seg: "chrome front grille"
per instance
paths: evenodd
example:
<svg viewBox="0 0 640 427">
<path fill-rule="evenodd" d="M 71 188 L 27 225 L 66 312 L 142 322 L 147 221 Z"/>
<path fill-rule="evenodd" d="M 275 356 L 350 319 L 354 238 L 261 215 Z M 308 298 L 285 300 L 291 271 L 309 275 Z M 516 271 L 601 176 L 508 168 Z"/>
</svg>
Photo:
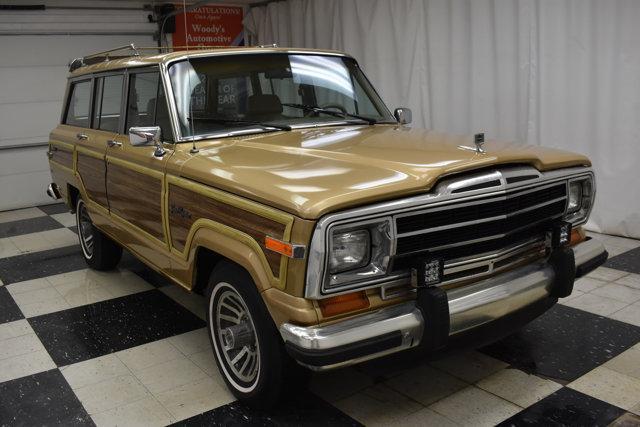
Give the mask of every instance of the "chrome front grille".
<svg viewBox="0 0 640 427">
<path fill-rule="evenodd" d="M 392 260 L 392 272 L 397 273 L 409 270 L 422 260 L 430 258 L 443 258 L 445 262 L 444 282 L 459 281 L 496 272 L 527 259 L 544 254 L 544 237 L 551 224 L 562 217 L 565 211 L 567 194 L 566 182 L 562 181 L 547 184 L 509 189 L 500 193 L 422 210 L 395 215 L 396 235 L 396 252 Z"/>
</svg>

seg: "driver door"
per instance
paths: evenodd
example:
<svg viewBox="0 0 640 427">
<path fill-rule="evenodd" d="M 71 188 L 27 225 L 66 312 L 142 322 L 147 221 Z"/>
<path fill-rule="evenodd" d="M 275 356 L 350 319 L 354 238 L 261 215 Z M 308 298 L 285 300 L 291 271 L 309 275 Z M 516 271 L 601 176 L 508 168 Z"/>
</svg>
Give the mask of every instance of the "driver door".
<svg viewBox="0 0 640 427">
<path fill-rule="evenodd" d="M 143 258 L 163 270 L 169 269 L 169 248 L 163 212 L 163 203 L 166 165 L 169 158 L 173 153 L 173 144 L 165 144 L 165 151 L 163 155 L 156 155 L 154 145 L 133 146 L 129 140 L 128 128 L 135 127 L 160 125 L 163 131 L 161 137 L 165 141 L 169 135 L 167 107 L 158 68 L 153 69 L 129 70 L 125 78 L 124 122 L 119 132 L 108 145 L 106 156 L 106 184 L 111 218 L 118 227 L 118 235 L 125 244 Z"/>
</svg>

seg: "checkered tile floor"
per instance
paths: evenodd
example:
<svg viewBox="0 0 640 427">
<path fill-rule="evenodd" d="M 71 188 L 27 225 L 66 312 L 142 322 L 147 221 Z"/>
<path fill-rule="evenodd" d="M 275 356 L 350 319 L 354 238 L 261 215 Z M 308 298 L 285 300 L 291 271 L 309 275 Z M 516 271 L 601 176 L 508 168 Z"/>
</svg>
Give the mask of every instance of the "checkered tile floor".
<svg viewBox="0 0 640 427">
<path fill-rule="evenodd" d="M 234 401 L 217 371 L 205 330 L 203 299 L 170 285 L 131 256 L 126 254 L 117 271 L 102 273 L 85 269 L 73 227 L 74 219 L 61 204 L 0 213 L 0 425 L 196 425 L 262 424 L 269 425 L 496 425 L 640 425 L 640 241 L 600 235 L 613 257 L 601 268 L 576 283 L 574 294 L 514 335 L 475 351 L 454 354 L 431 362 L 401 354 L 348 369 L 313 376 L 309 391 L 269 413 L 256 412 Z"/>
</svg>

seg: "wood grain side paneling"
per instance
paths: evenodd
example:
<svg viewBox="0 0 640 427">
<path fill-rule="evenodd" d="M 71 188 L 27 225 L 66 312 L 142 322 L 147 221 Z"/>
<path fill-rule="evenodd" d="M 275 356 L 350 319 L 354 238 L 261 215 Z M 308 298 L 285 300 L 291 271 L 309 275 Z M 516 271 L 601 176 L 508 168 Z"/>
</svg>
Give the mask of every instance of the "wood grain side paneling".
<svg viewBox="0 0 640 427">
<path fill-rule="evenodd" d="M 105 176 L 106 170 L 104 160 L 100 159 L 78 152 L 77 161 L 77 169 L 89 198 L 93 201 L 106 208 L 107 206 L 107 200 L 105 184 Z"/>
<path fill-rule="evenodd" d="M 184 188 L 171 184 L 169 184 L 169 225 L 173 247 L 181 251 L 184 250 L 189 231 L 194 222 L 200 218 L 212 220 L 242 232 L 252 237 L 262 249 L 275 277 L 279 277 L 281 255 L 265 248 L 264 241 L 267 235 L 279 239 L 283 238 L 286 226 L 283 224 L 211 198 Z"/>
<path fill-rule="evenodd" d="M 50 160 L 70 169 L 74 168 L 73 167 L 73 152 L 69 151 L 56 147 L 52 147 L 51 151 L 52 155 Z"/>
<path fill-rule="evenodd" d="M 109 196 L 110 211 L 115 214 L 160 240 L 165 241 L 162 219 L 162 181 L 157 178 L 141 173 L 117 164 L 109 163 L 107 177 L 107 189 Z"/>
</svg>

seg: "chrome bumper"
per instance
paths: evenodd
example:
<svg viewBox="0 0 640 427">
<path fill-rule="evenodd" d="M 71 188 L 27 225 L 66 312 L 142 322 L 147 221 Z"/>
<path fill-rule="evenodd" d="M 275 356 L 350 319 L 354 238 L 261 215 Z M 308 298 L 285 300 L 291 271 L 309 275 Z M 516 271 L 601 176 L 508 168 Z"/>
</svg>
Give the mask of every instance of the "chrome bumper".
<svg viewBox="0 0 640 427">
<path fill-rule="evenodd" d="M 46 194 L 50 197 L 56 200 L 60 199 L 63 196 L 61 196 L 57 186 L 55 183 L 50 183 L 46 190 Z"/>
<path fill-rule="evenodd" d="M 280 332 L 291 354 L 302 364 L 314 370 L 325 370 L 349 365 L 403 350 L 419 345 L 426 325 L 421 311 L 412 300 L 407 302 L 325 326 L 302 327 L 286 323 L 280 327 Z M 526 307 L 550 295 L 555 276 L 553 267 L 547 261 L 539 261 L 470 285 L 447 291 L 449 314 L 449 335 L 453 336 L 496 320 Z M 604 262 L 607 256 L 604 246 L 592 238 L 573 247 L 577 278 Z"/>
</svg>

